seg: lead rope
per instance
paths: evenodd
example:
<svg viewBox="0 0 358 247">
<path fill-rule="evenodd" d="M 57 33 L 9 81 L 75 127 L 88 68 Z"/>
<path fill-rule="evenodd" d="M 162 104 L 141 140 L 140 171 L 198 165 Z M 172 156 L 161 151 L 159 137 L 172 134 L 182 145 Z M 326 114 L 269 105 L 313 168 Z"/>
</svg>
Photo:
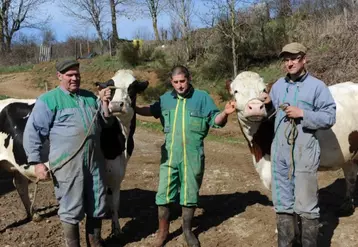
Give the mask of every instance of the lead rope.
<svg viewBox="0 0 358 247">
<path fill-rule="evenodd" d="M 53 179 L 53 177 L 51 171 L 56 171 L 64 167 L 68 162 L 74 158 L 83 147 L 86 141 L 86 140 L 90 133 L 93 125 L 96 119 L 101 108 L 99 106 L 95 114 L 89 127 L 86 135 L 81 143 L 75 152 L 70 156 L 64 162 L 60 163 L 53 167 L 47 170 L 46 173 L 50 172 L 50 177 L 52 181 Z M 34 206 L 36 198 L 38 187 L 38 183 L 41 181 L 37 178 L 36 180 L 31 179 L 27 176 L 25 175 L 27 178 L 33 182 L 35 181 L 34 195 L 32 201 L 30 208 L 30 214 L 33 215 L 34 211 Z"/>
</svg>

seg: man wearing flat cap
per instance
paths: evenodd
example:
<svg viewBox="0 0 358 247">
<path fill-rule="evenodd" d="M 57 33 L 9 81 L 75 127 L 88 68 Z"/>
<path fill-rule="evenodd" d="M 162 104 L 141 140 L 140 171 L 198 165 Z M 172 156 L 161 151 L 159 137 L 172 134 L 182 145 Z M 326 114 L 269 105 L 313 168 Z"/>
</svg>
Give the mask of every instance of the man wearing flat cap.
<svg viewBox="0 0 358 247">
<path fill-rule="evenodd" d="M 80 88 L 80 78 L 79 63 L 75 60 L 66 60 L 56 63 L 57 76 L 60 82 L 58 87 L 39 96 L 25 127 L 23 143 L 29 164 L 35 166 L 35 173 L 39 180 L 49 179 L 49 172 L 40 155 L 45 140 L 49 140 L 50 144 L 49 161 L 50 167 L 53 171 L 56 198 L 59 202 L 58 214 L 63 227 L 66 247 L 80 247 L 79 224 L 86 214 L 86 237 L 87 245 L 93 247 L 101 247 L 101 220 L 105 213 L 105 188 L 103 182 L 104 158 L 98 144 L 101 126 L 99 119 L 103 124 L 107 121 L 102 106 L 108 104 L 111 92 L 107 89 L 100 91 L 100 100 L 91 92 Z M 98 114 L 97 119 L 94 114 Z"/>
<path fill-rule="evenodd" d="M 295 229 L 296 219 L 300 217 L 302 224 L 301 242 L 303 247 L 312 247 L 317 246 L 317 238 L 319 230 L 319 218 L 317 170 L 320 162 L 320 147 L 314 132 L 319 129 L 327 129 L 333 126 L 336 120 L 336 104 L 326 84 L 312 75 L 305 69 L 307 48 L 303 45 L 295 42 L 284 46 L 279 56 L 283 61 L 287 74 L 275 82 L 269 94 L 274 106 L 278 111 L 275 120 L 275 136 L 271 148 L 272 170 L 272 198 L 276 213 L 278 236 L 278 247 L 291 247 L 295 239 Z M 286 108 L 278 106 L 288 103 Z"/>
</svg>

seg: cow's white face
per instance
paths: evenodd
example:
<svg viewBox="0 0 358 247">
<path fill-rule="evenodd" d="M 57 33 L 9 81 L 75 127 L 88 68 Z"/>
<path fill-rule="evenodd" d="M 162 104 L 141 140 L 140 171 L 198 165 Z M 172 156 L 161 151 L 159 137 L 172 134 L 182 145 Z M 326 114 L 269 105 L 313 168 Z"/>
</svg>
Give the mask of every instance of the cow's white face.
<svg viewBox="0 0 358 247">
<path fill-rule="evenodd" d="M 142 82 L 137 81 L 133 74 L 132 70 L 118 70 L 115 74 L 110 80 L 104 83 L 96 83 L 102 87 L 112 86 L 113 88 L 111 90 L 112 98 L 109 104 L 109 110 L 111 114 L 116 115 L 133 115 L 134 111 L 136 95 L 146 89 L 148 85 L 148 81 Z"/>
<path fill-rule="evenodd" d="M 230 87 L 230 94 L 234 96 L 239 119 L 244 120 L 255 121 L 260 121 L 267 116 L 267 112 L 262 97 L 262 93 L 265 92 L 266 86 L 262 78 L 257 73 L 253 72 L 246 71 L 241 73 L 231 82 Z"/>
</svg>

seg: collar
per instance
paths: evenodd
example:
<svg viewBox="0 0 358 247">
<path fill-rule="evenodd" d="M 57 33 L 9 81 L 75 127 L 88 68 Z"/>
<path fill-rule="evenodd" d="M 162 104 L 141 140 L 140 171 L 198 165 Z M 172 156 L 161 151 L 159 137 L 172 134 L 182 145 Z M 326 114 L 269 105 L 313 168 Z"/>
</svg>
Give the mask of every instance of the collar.
<svg viewBox="0 0 358 247">
<path fill-rule="evenodd" d="M 75 96 L 79 96 L 80 92 L 80 90 L 76 91 L 78 92 L 72 93 L 70 92 L 61 86 L 58 86 L 59 89 L 63 91 L 61 92 L 63 92 L 67 95 L 69 95 L 73 97 Z"/>
<path fill-rule="evenodd" d="M 284 78 L 287 83 L 291 83 L 302 82 L 306 79 L 309 74 L 305 69 L 305 73 L 299 77 L 294 81 L 292 81 L 289 74 L 286 74 L 285 78 Z"/>
<path fill-rule="evenodd" d="M 180 95 L 173 89 L 171 93 L 171 95 L 175 98 L 183 99 L 184 98 L 191 98 L 194 92 L 194 88 L 190 83 L 188 90 L 184 95 Z"/>
</svg>

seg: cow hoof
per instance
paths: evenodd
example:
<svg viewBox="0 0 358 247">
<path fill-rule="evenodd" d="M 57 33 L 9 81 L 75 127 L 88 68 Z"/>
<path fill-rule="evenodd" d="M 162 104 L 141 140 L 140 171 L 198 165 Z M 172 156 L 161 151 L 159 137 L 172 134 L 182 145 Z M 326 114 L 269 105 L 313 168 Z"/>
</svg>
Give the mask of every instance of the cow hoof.
<svg viewBox="0 0 358 247">
<path fill-rule="evenodd" d="M 120 228 L 119 230 L 115 229 L 117 230 L 113 230 L 111 234 L 111 237 L 113 237 L 117 239 L 119 239 L 123 233 L 123 232 Z"/>
<path fill-rule="evenodd" d="M 39 213 L 34 213 L 34 215 L 32 217 L 32 221 L 37 222 L 39 222 L 43 220 L 43 217 L 38 214 Z"/>
<path fill-rule="evenodd" d="M 338 210 L 337 215 L 337 216 L 342 217 L 347 217 L 353 215 L 353 214 L 355 210 L 355 208 L 352 202 L 344 202 L 340 207 Z"/>
</svg>

